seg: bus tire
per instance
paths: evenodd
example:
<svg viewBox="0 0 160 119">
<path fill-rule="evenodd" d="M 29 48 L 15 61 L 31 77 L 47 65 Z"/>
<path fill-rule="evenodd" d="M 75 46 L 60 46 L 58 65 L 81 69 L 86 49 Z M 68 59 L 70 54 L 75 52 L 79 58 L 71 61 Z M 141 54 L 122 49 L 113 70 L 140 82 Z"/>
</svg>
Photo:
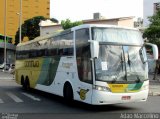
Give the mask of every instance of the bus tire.
<svg viewBox="0 0 160 119">
<path fill-rule="evenodd" d="M 24 89 L 27 91 L 29 91 L 30 87 L 30 84 L 28 76 L 27 76 L 24 82 Z"/>
<path fill-rule="evenodd" d="M 23 74 L 21 77 L 21 84 L 23 89 L 25 89 L 24 78 Z"/>
<path fill-rule="evenodd" d="M 71 103 L 73 100 L 73 91 L 72 87 L 70 83 L 65 83 L 64 87 L 63 94 L 65 101 L 67 104 L 71 104 Z"/>
</svg>

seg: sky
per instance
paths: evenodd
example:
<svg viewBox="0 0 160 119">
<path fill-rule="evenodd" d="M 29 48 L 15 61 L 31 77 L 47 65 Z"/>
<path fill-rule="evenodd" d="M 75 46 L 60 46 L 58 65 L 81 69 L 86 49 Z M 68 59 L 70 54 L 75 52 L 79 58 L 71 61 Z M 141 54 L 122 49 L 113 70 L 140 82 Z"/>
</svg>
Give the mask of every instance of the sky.
<svg viewBox="0 0 160 119">
<path fill-rule="evenodd" d="M 100 15 L 106 18 L 111 18 L 126 17 L 130 16 L 143 17 L 143 0 L 50 0 L 50 16 L 51 18 L 55 18 L 60 21 L 63 20 L 69 19 L 72 21 L 77 21 L 82 20 L 93 19 L 93 13 L 97 13 L 98 12 L 102 14 Z"/>
</svg>

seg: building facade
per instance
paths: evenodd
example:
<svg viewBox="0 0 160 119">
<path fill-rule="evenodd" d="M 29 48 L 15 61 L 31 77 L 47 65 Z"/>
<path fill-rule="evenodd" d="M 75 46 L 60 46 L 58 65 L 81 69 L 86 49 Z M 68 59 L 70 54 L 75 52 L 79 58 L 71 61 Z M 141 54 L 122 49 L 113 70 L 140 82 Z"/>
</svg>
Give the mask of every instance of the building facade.
<svg viewBox="0 0 160 119">
<path fill-rule="evenodd" d="M 143 5 L 143 26 L 146 27 L 149 25 L 148 17 L 151 16 L 153 16 L 154 12 L 155 14 L 156 12 L 160 7 L 160 0 L 144 0 Z"/>
<path fill-rule="evenodd" d="M 14 64 L 15 60 L 15 54 L 16 46 L 10 43 L 6 43 L 6 63 L 9 64 Z M 0 64 L 1 66 L 4 62 L 4 47 L 5 43 L 3 42 L 1 42 L 0 45 Z"/>
<path fill-rule="evenodd" d="M 97 18 L 93 17 L 93 19 L 86 20 L 82 20 L 83 24 L 99 24 L 114 25 L 121 26 L 130 27 L 134 28 L 134 17 L 125 17 L 119 18 L 105 19 Z M 55 32 L 63 30 L 62 26 L 60 25 L 62 24 L 56 24 L 52 22 L 50 22 L 46 20 L 47 21 L 41 21 L 39 25 L 40 27 L 40 34 L 41 36 L 54 33 Z"/>
<path fill-rule="evenodd" d="M 35 16 L 43 16 L 47 18 L 51 17 L 50 16 L 50 0 L 5 0 L 0 0 L 0 30 L 0 34 L 4 34 L 4 26 L 5 12 L 6 14 L 6 34 L 7 36 L 11 36 L 14 40 L 15 39 L 15 35 L 17 30 L 18 30 L 19 26 L 20 8 L 20 1 L 22 1 L 22 23 L 26 20 Z M 6 8 L 5 5 L 5 1 L 6 1 Z"/>
</svg>

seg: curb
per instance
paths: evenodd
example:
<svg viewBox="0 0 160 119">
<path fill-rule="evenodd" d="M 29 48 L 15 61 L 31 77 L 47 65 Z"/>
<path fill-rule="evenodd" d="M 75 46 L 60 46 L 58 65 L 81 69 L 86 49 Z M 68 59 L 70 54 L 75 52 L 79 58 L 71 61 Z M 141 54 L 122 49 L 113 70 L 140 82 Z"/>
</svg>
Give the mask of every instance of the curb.
<svg viewBox="0 0 160 119">
<path fill-rule="evenodd" d="M 149 92 L 149 96 L 160 96 L 160 92 Z"/>
<path fill-rule="evenodd" d="M 0 80 L 15 80 L 15 78 L 13 77 L 2 77 L 4 78 L 0 77 Z"/>
<path fill-rule="evenodd" d="M 14 80 L 16 78 L 12 78 L 11 77 L 7 78 L 0 78 L 0 80 Z"/>
</svg>

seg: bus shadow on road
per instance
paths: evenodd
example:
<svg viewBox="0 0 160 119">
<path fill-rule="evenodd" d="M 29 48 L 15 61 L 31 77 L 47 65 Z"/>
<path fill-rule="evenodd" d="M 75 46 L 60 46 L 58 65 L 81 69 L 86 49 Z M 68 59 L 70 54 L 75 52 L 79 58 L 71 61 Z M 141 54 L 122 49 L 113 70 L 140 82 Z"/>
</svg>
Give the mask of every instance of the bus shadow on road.
<svg viewBox="0 0 160 119">
<path fill-rule="evenodd" d="M 64 98 L 56 95 L 52 94 L 37 90 L 33 89 L 28 90 L 30 91 L 26 91 L 24 92 L 28 92 L 28 93 L 36 95 L 41 97 L 44 98 L 49 101 L 65 107 L 74 109 L 79 110 L 83 110 L 89 112 L 120 112 L 124 110 L 130 111 L 137 110 L 136 108 L 127 106 L 122 104 L 117 104 L 101 105 L 92 105 L 77 101 L 73 101 L 70 103 L 69 104 L 67 103 L 66 102 Z M 24 91 L 23 88 L 22 90 Z"/>
</svg>

